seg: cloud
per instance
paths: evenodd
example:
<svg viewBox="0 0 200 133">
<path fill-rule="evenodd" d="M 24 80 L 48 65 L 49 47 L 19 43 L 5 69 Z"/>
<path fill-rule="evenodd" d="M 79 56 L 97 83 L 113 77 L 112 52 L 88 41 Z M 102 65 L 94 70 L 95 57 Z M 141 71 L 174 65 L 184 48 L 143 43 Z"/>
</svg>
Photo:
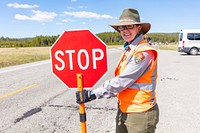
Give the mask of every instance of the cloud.
<svg viewBox="0 0 200 133">
<path fill-rule="evenodd" d="M 85 6 L 81 6 L 75 7 L 67 6 L 67 9 L 71 10 L 78 9 L 87 9 L 89 7 Z"/>
<path fill-rule="evenodd" d="M 64 23 L 58 22 L 57 21 L 56 25 L 62 25 Z"/>
<path fill-rule="evenodd" d="M 67 9 L 71 9 L 69 10 L 74 9 L 76 8 L 69 6 L 68 7 L 67 5 Z"/>
<path fill-rule="evenodd" d="M 11 3 L 7 4 L 8 7 L 19 8 L 38 8 L 40 6 L 36 5 L 23 4 L 19 4 L 15 2 L 16 3 Z"/>
<path fill-rule="evenodd" d="M 96 13 L 83 11 L 79 12 L 66 12 L 68 11 L 64 12 L 64 15 L 67 15 L 72 16 L 78 18 L 87 18 L 102 19 L 113 19 L 113 17 L 109 15 L 104 14 L 102 15 Z"/>
<path fill-rule="evenodd" d="M 87 6 L 78 6 L 79 9 L 81 9 L 85 8 L 86 10 Z"/>
<path fill-rule="evenodd" d="M 64 23 L 70 22 L 74 22 L 74 20 L 70 19 L 63 19 L 62 22 L 66 22 Z"/>
<path fill-rule="evenodd" d="M 35 14 L 31 16 L 29 16 L 18 14 L 15 15 L 15 19 L 20 20 L 30 20 L 34 21 L 41 22 L 43 23 L 52 21 L 57 15 L 56 13 L 52 12 L 44 12 L 37 10 L 33 10 L 31 11 Z"/>
</svg>

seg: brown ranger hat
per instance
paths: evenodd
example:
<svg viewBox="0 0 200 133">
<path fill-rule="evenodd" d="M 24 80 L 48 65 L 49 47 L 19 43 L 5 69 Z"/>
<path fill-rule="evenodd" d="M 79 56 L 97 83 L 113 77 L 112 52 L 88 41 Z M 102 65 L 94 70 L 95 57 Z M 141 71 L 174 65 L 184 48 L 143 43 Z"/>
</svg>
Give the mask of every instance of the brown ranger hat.
<svg viewBox="0 0 200 133">
<path fill-rule="evenodd" d="M 140 22 L 140 16 L 138 11 L 134 9 L 128 8 L 126 9 L 124 9 L 120 17 L 118 22 L 115 24 L 110 24 L 111 28 L 112 27 L 119 32 L 120 31 L 116 28 L 119 26 L 128 25 L 136 24 L 140 24 L 142 28 L 141 30 L 141 34 L 145 34 L 150 30 L 151 26 L 151 24 L 149 23 L 144 23 Z"/>
</svg>

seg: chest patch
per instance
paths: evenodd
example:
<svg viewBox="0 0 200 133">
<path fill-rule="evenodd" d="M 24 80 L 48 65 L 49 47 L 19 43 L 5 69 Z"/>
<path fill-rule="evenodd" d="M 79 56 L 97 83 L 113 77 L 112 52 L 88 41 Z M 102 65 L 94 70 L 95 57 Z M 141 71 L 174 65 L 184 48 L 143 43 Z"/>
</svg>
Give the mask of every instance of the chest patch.
<svg viewBox="0 0 200 133">
<path fill-rule="evenodd" d="M 145 57 L 143 53 L 141 51 L 139 54 L 138 52 L 135 56 L 135 63 L 138 63 L 142 61 Z"/>
</svg>

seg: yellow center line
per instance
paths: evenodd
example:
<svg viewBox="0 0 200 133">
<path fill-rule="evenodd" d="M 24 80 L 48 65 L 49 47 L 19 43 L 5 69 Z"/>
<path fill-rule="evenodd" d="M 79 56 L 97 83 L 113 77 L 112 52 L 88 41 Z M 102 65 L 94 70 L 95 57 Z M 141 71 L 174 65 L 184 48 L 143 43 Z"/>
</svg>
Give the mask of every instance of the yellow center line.
<svg viewBox="0 0 200 133">
<path fill-rule="evenodd" d="M 6 94 L 0 96 L 0 99 L 2 99 L 17 93 L 32 87 L 37 85 L 38 84 L 33 84 L 28 86 L 27 86 L 19 89 Z"/>
</svg>

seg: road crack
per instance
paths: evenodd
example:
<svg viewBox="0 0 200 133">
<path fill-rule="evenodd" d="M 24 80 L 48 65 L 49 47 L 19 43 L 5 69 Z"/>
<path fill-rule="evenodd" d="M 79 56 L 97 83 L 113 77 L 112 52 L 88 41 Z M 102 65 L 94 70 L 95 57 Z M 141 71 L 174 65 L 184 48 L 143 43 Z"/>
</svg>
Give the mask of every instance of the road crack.
<svg viewBox="0 0 200 133">
<path fill-rule="evenodd" d="M 48 107 L 61 108 L 66 108 L 68 110 L 79 110 L 79 106 L 71 105 L 65 106 L 67 105 L 54 105 L 56 104 L 52 105 L 53 104 L 49 105 L 48 106 Z M 102 107 L 96 107 L 86 106 L 85 109 L 88 110 L 100 110 L 111 111 L 115 111 L 118 109 L 114 108 Z"/>
<path fill-rule="evenodd" d="M 41 107 L 36 107 L 38 108 L 34 108 L 30 110 L 25 113 L 24 113 L 22 117 L 18 118 L 14 121 L 15 124 L 26 118 L 31 116 L 43 110 L 42 109 Z"/>
</svg>

